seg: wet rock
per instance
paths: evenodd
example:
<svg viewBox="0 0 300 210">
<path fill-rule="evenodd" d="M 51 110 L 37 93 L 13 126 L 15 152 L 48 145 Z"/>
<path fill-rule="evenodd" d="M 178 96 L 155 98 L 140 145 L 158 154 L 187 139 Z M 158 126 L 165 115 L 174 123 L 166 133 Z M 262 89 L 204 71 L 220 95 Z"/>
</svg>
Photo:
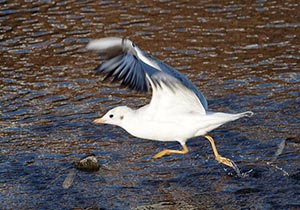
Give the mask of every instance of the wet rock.
<svg viewBox="0 0 300 210">
<path fill-rule="evenodd" d="M 98 161 L 94 154 L 87 156 L 80 160 L 75 162 L 75 168 L 82 171 L 87 171 L 89 172 L 98 171 L 100 167 L 100 163 L 99 165 Z"/>
</svg>

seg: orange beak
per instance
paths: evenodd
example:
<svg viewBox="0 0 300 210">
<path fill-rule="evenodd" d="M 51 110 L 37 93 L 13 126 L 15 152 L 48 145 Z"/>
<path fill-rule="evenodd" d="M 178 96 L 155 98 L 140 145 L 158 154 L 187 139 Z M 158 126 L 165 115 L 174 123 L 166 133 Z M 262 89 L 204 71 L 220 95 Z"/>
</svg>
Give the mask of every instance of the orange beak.
<svg viewBox="0 0 300 210">
<path fill-rule="evenodd" d="M 96 124 L 101 124 L 105 123 L 105 120 L 101 119 L 103 118 L 100 118 L 96 119 L 92 122 Z"/>
</svg>

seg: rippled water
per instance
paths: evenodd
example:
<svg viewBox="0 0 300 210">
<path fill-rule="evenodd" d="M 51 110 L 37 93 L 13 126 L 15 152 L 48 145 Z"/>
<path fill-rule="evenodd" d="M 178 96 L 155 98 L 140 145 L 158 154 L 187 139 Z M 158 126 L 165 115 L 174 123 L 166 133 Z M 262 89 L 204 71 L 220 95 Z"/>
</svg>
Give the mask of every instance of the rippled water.
<svg viewBox="0 0 300 210">
<path fill-rule="evenodd" d="M 199 209 L 300 209 L 299 125 L 300 95 L 300 29 L 299 3 L 295 1 L 250 1 L 246 3 L 199 1 L 130 1 L 124 2 L 98 1 L 10 1 L 0 0 L 0 138 L 0 209 L 83 209 L 87 208 L 104 209 L 132 209 L 140 206 L 151 205 L 161 209 L 178 209 L 182 207 Z M 248 178 L 238 178 L 215 161 L 209 143 L 203 138 L 196 138 L 188 142 L 191 153 L 183 156 L 176 155 L 157 160 L 150 157 L 165 148 L 179 148 L 178 144 L 148 141 L 131 137 L 119 128 L 107 125 L 97 126 L 90 123 L 111 108 L 121 104 L 137 107 L 148 102 L 150 95 L 131 93 L 112 84 L 103 84 L 100 78 L 94 74 L 94 69 L 101 61 L 96 54 L 84 50 L 88 40 L 106 36 L 129 37 L 142 49 L 186 74 L 207 97 L 210 109 L 228 112 L 237 112 L 252 110 L 256 114 L 251 118 L 229 123 L 210 133 L 215 137 L 221 154 L 234 160 L 244 172 L 253 169 Z M 73 162 L 91 153 L 95 154 L 102 166 L 98 172 L 91 173 L 75 171 Z M 74 179 L 70 186 L 63 188 L 64 181 L 68 177 Z"/>
</svg>

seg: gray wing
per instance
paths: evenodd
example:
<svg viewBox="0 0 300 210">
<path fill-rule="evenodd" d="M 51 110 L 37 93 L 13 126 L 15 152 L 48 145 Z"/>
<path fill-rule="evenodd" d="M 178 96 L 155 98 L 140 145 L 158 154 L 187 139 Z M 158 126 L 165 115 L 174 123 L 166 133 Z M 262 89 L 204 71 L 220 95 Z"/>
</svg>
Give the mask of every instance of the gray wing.
<svg viewBox="0 0 300 210">
<path fill-rule="evenodd" d="M 101 54 L 108 56 L 109 60 L 99 66 L 96 70 L 97 73 L 102 73 L 106 74 L 104 80 L 112 77 L 112 82 L 120 81 L 122 86 L 126 86 L 133 90 L 143 92 L 149 91 L 149 84 L 156 86 L 161 86 L 162 83 L 171 89 L 176 87 L 175 83 L 179 83 L 192 91 L 196 95 L 204 109 L 207 110 L 208 106 L 206 99 L 201 92 L 197 89 L 195 85 L 188 80 L 185 76 L 168 65 L 153 57 L 148 55 L 139 49 L 131 40 L 114 37 L 109 37 L 107 38 L 97 39 L 89 42 L 86 49 L 96 50 Z"/>
</svg>

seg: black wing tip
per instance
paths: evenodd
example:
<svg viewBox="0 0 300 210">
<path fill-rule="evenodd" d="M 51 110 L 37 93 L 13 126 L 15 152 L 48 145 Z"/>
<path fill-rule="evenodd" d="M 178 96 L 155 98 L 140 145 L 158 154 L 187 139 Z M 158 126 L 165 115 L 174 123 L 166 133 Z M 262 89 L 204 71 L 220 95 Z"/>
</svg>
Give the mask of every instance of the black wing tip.
<svg viewBox="0 0 300 210">
<path fill-rule="evenodd" d="M 105 75 L 102 81 L 105 82 L 109 80 L 111 83 L 120 82 L 120 87 L 124 88 L 125 86 L 129 89 L 140 93 L 144 93 L 149 91 L 149 86 L 148 82 L 146 78 L 146 74 L 142 66 L 134 55 L 130 54 L 126 54 L 121 56 L 117 56 L 101 64 L 95 68 L 95 75 Z"/>
</svg>

